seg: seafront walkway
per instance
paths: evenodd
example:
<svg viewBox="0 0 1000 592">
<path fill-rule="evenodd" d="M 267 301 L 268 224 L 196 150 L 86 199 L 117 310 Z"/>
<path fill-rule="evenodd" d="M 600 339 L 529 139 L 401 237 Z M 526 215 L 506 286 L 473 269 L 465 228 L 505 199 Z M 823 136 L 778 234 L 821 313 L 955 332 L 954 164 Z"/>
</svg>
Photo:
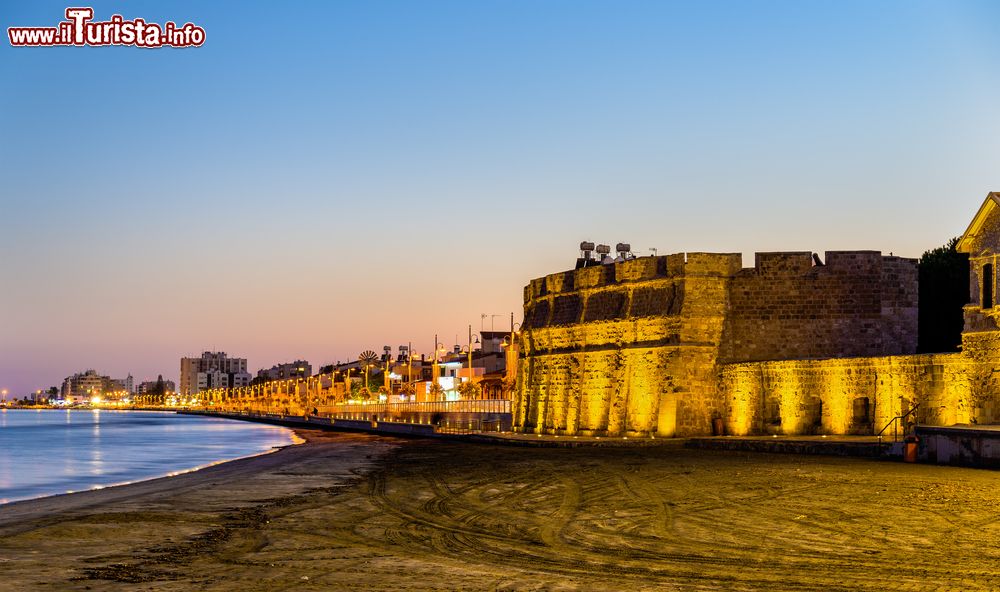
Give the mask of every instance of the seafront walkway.
<svg viewBox="0 0 1000 592">
<path fill-rule="evenodd" d="M 196 410 L 187 410 L 179 412 L 250 421 L 256 421 L 296 428 L 358 432 L 409 437 L 438 438 L 468 442 L 533 447 L 682 447 L 740 452 L 757 452 L 828 455 L 879 458 L 888 456 L 892 458 L 901 456 L 901 448 L 872 436 L 730 436 L 671 438 L 649 437 L 572 436 L 517 433 L 490 423 L 486 429 L 477 429 L 478 425 L 446 420 L 440 421 L 440 425 L 412 420 L 393 421 L 378 413 L 344 413 L 338 416 L 289 415 L 270 413 L 242 413 Z"/>
<path fill-rule="evenodd" d="M 275 424 L 293 428 L 357 432 L 394 436 L 443 439 L 473 443 L 529 447 L 560 448 L 592 447 L 617 448 L 679 447 L 737 453 L 762 453 L 839 456 L 903 461 L 908 445 L 912 447 L 909 461 L 1000 469 L 1000 426 L 957 426 L 945 427 L 917 426 L 909 443 L 871 436 L 844 435 L 784 436 L 726 436 L 666 438 L 652 437 L 575 436 L 519 433 L 509 430 L 509 420 L 492 423 L 461 422 L 453 419 L 422 422 L 370 414 L 366 417 L 333 417 L 187 410 L 180 412 Z"/>
</svg>

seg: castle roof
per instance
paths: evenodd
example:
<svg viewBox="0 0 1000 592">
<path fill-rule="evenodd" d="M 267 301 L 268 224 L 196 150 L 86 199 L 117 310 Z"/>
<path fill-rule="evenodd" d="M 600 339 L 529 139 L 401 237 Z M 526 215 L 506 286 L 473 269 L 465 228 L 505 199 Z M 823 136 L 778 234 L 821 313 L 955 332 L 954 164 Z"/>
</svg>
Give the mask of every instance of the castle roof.
<svg viewBox="0 0 1000 592">
<path fill-rule="evenodd" d="M 971 250 L 973 241 L 980 233 L 985 222 L 992 211 L 1000 205 L 1000 192 L 990 192 L 974 217 L 969 226 L 958 242 L 956 247 L 957 251 L 968 254 Z"/>
</svg>

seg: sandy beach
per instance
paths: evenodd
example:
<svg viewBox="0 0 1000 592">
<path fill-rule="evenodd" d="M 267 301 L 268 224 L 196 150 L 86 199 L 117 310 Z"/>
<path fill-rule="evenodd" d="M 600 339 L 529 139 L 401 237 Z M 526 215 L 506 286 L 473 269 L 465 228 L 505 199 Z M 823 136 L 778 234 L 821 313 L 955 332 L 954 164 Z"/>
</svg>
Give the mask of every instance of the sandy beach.
<svg viewBox="0 0 1000 592">
<path fill-rule="evenodd" d="M 126 486 L 17 503 L 0 508 L 0 590 L 18 590 L 854 590 L 997 589 L 1000 585 L 1000 503 L 994 494 L 1000 478 L 996 472 L 837 458 L 724 453 L 669 447 L 622 449 L 537 449 L 301 431 L 308 443 L 186 474 Z"/>
</svg>

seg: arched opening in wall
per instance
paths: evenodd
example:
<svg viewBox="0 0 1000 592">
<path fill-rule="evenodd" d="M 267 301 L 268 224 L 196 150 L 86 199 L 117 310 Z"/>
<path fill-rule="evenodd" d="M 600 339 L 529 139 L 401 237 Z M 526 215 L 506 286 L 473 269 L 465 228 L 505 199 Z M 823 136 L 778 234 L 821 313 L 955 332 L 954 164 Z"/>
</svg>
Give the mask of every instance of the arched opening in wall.
<svg viewBox="0 0 1000 592">
<path fill-rule="evenodd" d="M 870 433 L 872 421 L 870 399 L 867 397 L 858 397 L 853 400 L 852 407 L 852 432 L 857 434 L 860 433 Z"/>
<path fill-rule="evenodd" d="M 765 402 L 764 407 L 764 433 L 771 435 L 781 433 L 781 426 L 782 422 L 781 417 L 780 401 L 775 397 L 768 397 Z"/>
<path fill-rule="evenodd" d="M 982 308 L 986 309 L 994 307 L 994 288 L 993 265 L 988 263 L 983 265 L 982 272 Z"/>
<path fill-rule="evenodd" d="M 818 397 L 810 397 L 808 401 L 808 411 L 809 415 L 812 419 L 812 424 L 811 428 L 813 433 L 819 433 L 822 431 L 823 401 Z"/>
</svg>

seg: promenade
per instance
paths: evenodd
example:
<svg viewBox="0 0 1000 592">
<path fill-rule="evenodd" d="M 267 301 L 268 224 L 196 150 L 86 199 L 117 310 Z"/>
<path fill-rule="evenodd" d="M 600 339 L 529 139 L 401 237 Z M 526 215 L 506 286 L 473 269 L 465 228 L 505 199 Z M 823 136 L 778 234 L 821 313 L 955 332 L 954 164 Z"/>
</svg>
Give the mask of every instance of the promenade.
<svg viewBox="0 0 1000 592">
<path fill-rule="evenodd" d="M 583 447 L 616 448 L 683 447 L 736 452 L 755 452 L 845 456 L 898 459 L 903 451 L 890 440 L 881 441 L 873 436 L 766 436 L 665 438 L 647 437 L 565 436 L 514 432 L 501 427 L 509 424 L 509 418 L 503 421 L 491 420 L 486 423 L 475 420 L 461 421 L 441 418 L 438 423 L 388 420 L 379 418 L 392 417 L 389 409 L 372 405 L 364 413 L 343 411 L 334 416 L 305 416 L 268 413 L 233 413 L 206 411 L 185 411 L 181 412 L 282 425 L 286 427 L 369 433 L 379 435 L 443 439 L 472 443 L 545 448 L 576 448 Z M 475 413 L 477 401 L 454 401 L 462 404 L 462 414 Z M 491 407 L 505 401 L 488 402 Z"/>
</svg>

